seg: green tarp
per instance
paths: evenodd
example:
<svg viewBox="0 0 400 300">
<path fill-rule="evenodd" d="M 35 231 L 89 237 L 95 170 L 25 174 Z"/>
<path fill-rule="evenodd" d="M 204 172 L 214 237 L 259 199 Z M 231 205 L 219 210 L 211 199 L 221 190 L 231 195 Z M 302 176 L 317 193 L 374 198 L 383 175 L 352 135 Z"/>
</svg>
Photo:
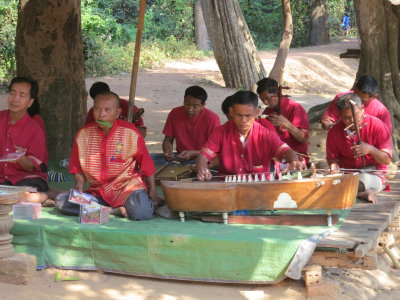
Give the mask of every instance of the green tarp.
<svg viewBox="0 0 400 300">
<path fill-rule="evenodd" d="M 41 218 L 33 221 L 16 220 L 12 232 L 14 236 L 13 243 L 17 251 L 36 255 L 39 267 L 50 266 L 77 269 L 92 269 L 152 277 L 230 282 L 275 282 L 281 280 L 301 241 L 326 230 L 327 226 L 290 226 L 268 225 L 225 225 L 217 223 L 205 223 L 192 220 L 182 223 L 177 220 L 168 220 L 157 217 L 151 220 L 137 222 L 111 216 L 109 222 L 103 225 L 84 225 L 78 223 L 78 217 L 61 216 L 54 208 L 43 208 Z"/>
</svg>

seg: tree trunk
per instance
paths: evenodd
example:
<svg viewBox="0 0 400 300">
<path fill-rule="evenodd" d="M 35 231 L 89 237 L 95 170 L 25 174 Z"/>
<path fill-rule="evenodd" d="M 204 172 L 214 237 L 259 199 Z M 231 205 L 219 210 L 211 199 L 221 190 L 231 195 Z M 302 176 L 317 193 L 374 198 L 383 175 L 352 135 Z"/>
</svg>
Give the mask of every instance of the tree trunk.
<svg viewBox="0 0 400 300">
<path fill-rule="evenodd" d="M 379 93 L 380 99 L 388 109 L 392 116 L 393 126 L 393 135 L 395 142 L 396 149 L 398 154 L 397 141 L 399 139 L 400 117 L 400 95 L 399 52 L 400 6 L 395 6 L 386 0 L 382 1 L 370 0 L 354 0 L 357 18 L 357 22 L 361 43 L 361 54 L 357 78 L 363 75 L 368 74 L 376 78 L 379 83 L 380 91 Z"/>
<path fill-rule="evenodd" d="M 195 14 L 195 41 L 197 50 L 206 50 L 204 51 L 210 50 L 209 41 L 209 39 L 206 27 L 203 16 L 201 5 L 201 0 L 196 0 L 195 3 L 194 16 Z"/>
<path fill-rule="evenodd" d="M 284 31 L 281 40 L 280 45 L 274 65 L 270 72 L 269 77 L 277 80 L 280 84 L 284 84 L 280 81 L 281 77 L 281 70 L 283 71 L 293 35 L 293 26 L 291 10 L 290 4 L 290 0 L 282 0 L 282 8 L 284 23 Z"/>
<path fill-rule="evenodd" d="M 253 85 L 260 79 L 265 77 L 266 73 L 250 33 L 237 0 L 228 0 L 224 1 L 216 0 L 201 0 L 204 19 L 211 42 L 215 58 L 222 74 L 224 80 L 227 87 L 247 89 L 252 89 Z"/>
<path fill-rule="evenodd" d="M 20 8 L 18 18 L 16 42 L 17 74 L 21 76 L 27 76 L 39 81 L 39 99 L 41 106 L 41 114 L 46 122 L 47 142 L 51 158 L 60 159 L 69 156 L 72 141 L 78 129 L 82 126 L 87 109 L 87 93 L 85 87 L 83 47 L 82 49 L 81 31 L 80 0 L 63 1 L 59 0 L 20 0 Z"/>
<path fill-rule="evenodd" d="M 328 18 L 328 13 L 326 0 L 313 0 L 311 7 L 311 21 L 310 44 L 313 45 L 321 45 L 328 44 L 329 42 Z"/>
</svg>

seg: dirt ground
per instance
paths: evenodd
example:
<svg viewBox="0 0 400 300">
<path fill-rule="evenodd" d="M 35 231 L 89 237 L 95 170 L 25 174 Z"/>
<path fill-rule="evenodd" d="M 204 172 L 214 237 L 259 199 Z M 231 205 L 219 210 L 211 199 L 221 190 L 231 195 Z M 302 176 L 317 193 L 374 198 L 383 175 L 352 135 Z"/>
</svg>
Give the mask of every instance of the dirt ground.
<svg viewBox="0 0 400 300">
<path fill-rule="evenodd" d="M 135 299 L 150 299 L 165 300 L 180 299 L 184 300 L 203 299 L 306 299 L 306 290 L 303 281 L 286 280 L 276 285 L 240 285 L 212 284 L 172 281 L 114 275 L 94 272 L 61 271 L 62 275 L 77 276 L 81 280 L 75 281 L 54 282 L 54 277 L 58 270 L 49 269 L 38 272 L 34 281 L 26 286 L 17 286 L 0 283 L 0 299 L 60 299 L 64 300 L 87 299 L 110 299 L 114 300 Z M 201 85 L 208 91 L 207 107 L 218 113 L 223 122 L 224 118 L 220 110 L 220 103 L 227 96 L 235 92 L 235 90 L 223 87 L 223 80 L 214 58 L 196 61 L 183 61 L 167 63 L 163 68 L 139 72 L 136 105 L 145 109 L 144 121 L 148 129 L 146 142 L 151 152 L 161 152 L 162 131 L 167 115 L 171 108 L 182 105 L 184 89 L 191 85 Z M 358 65 L 358 59 L 339 59 L 339 53 L 345 52 L 347 48 L 359 48 L 358 41 L 350 39 L 324 46 L 291 49 L 286 63 L 284 79 L 291 88 L 290 94 L 307 109 L 315 105 L 331 100 L 336 93 L 349 89 L 353 84 Z M 340 282 L 341 292 L 337 299 L 400 299 L 400 271 L 393 269 L 391 263 L 385 255 L 379 255 L 378 270 L 368 271 L 329 268 L 323 271 L 326 282 Z M 130 81 L 129 74 L 122 74 L 118 76 L 86 79 L 88 89 L 94 81 L 105 81 L 122 97 L 128 97 Z M 275 51 L 261 52 L 261 57 L 267 72 L 271 69 L 276 55 Z M 6 95 L 0 95 L 0 108 L 6 108 Z M 400 259 L 400 248 L 395 248 L 395 255 Z M 88 109 L 92 104 L 92 100 L 88 100 Z"/>
</svg>

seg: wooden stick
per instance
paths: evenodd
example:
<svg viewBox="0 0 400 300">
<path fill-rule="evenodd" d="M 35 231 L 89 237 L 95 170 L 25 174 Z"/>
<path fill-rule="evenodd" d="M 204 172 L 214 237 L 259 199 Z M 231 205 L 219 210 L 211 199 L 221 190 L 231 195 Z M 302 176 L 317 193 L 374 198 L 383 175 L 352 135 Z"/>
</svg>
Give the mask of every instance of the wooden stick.
<svg viewBox="0 0 400 300">
<path fill-rule="evenodd" d="M 355 111 L 356 103 L 352 100 L 350 100 L 350 105 L 353 118 L 354 122 L 354 126 L 356 131 L 357 138 L 358 140 L 357 145 L 360 145 L 362 141 L 361 142 L 360 129 L 359 127 L 357 115 Z M 361 156 L 363 167 L 364 169 L 365 167 L 365 161 L 364 156 Z"/>
<path fill-rule="evenodd" d="M 135 98 L 137 81 L 139 65 L 140 52 L 142 35 L 143 31 L 146 5 L 146 0 L 140 0 L 139 14 L 138 21 L 137 30 L 136 34 L 135 49 L 132 68 L 131 81 L 130 91 L 129 95 L 128 116 L 128 121 L 132 123 L 133 115 L 133 109 L 135 102 Z"/>
</svg>

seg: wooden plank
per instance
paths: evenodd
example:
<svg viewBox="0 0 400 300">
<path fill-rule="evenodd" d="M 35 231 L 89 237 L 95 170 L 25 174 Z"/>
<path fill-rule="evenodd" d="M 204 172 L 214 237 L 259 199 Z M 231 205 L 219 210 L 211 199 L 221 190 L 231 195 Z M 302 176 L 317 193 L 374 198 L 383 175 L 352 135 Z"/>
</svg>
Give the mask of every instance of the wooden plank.
<svg viewBox="0 0 400 300">
<path fill-rule="evenodd" d="M 228 217 L 228 224 L 252 224 L 269 225 L 304 226 L 322 226 L 327 225 L 327 215 L 323 214 L 304 215 L 294 214 L 284 214 L 280 215 L 265 216 L 255 215 L 244 216 L 236 215 L 232 215 Z M 222 216 L 193 216 L 192 214 L 192 218 L 198 218 L 202 221 L 209 222 L 223 222 Z M 337 214 L 332 215 L 332 224 L 336 224 L 339 218 Z"/>
<path fill-rule="evenodd" d="M 326 248 L 345 249 L 352 249 L 355 247 L 356 243 L 353 241 L 346 240 L 340 239 L 341 240 L 329 239 L 321 239 L 323 240 L 319 240 L 317 244 L 317 248 Z"/>
<path fill-rule="evenodd" d="M 374 253 L 369 253 L 362 257 L 356 257 L 354 252 L 344 253 L 325 251 L 315 251 L 313 255 L 308 263 L 320 265 L 326 267 L 352 268 L 358 268 L 370 270 L 377 268 L 377 255 Z"/>
</svg>

